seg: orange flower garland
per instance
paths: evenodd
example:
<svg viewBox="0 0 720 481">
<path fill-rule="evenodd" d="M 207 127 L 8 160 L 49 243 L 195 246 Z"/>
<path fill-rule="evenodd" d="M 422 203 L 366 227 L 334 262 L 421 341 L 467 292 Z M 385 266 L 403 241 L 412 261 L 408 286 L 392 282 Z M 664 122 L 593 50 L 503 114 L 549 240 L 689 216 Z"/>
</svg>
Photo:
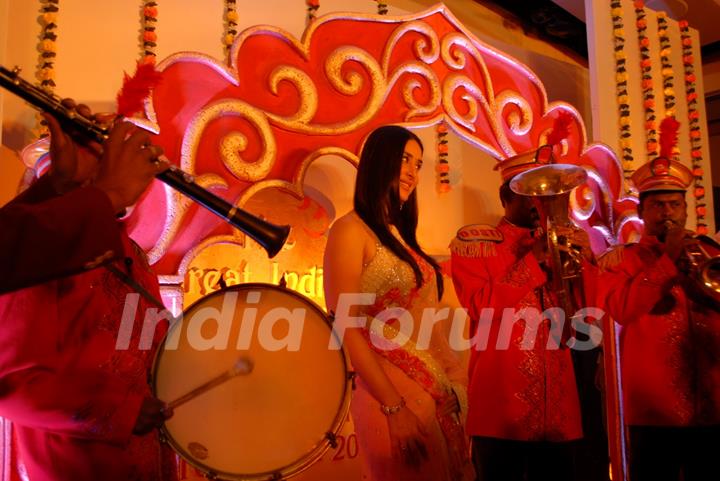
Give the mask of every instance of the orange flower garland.
<svg viewBox="0 0 720 481">
<path fill-rule="evenodd" d="M 664 12 L 658 12 L 657 16 L 658 34 L 660 45 L 660 50 L 661 70 L 663 85 L 665 116 L 675 116 L 675 110 L 676 100 L 674 88 L 674 73 L 670 58 L 671 53 L 670 42 L 667 29 L 668 29 L 667 14 Z"/>
<path fill-rule="evenodd" d="M 59 9 L 59 0 L 43 0 L 41 9 L 40 22 L 42 26 L 38 47 L 40 54 L 38 69 L 36 75 L 41 87 L 51 94 L 56 85 L 55 80 L 54 64 L 57 53 L 56 48 L 57 35 L 55 32 L 57 28 L 57 20 Z"/>
<path fill-rule="evenodd" d="M 623 14 L 622 5 L 620 0 L 612 0 L 610 4 L 613 26 L 614 48 L 616 67 L 616 88 L 619 118 L 620 136 L 620 145 L 622 154 L 624 177 L 629 180 L 633 172 L 632 166 L 634 158 L 632 151 L 631 140 L 630 109 L 628 91 L 628 76 L 626 66 L 627 59 L 624 47 L 625 41 L 623 27 Z"/>
<path fill-rule="evenodd" d="M 41 4 L 39 22 L 42 27 L 39 37 L 38 46 L 39 55 L 36 73 L 36 77 L 39 82 L 40 87 L 48 93 L 53 93 L 55 85 L 55 74 L 54 65 L 57 54 L 56 45 L 57 35 L 55 32 L 57 28 L 57 21 L 59 9 L 59 0 L 41 0 Z M 46 137 L 49 133 L 40 114 L 36 114 L 36 122 L 32 133 L 35 138 L 39 138 Z"/>
<path fill-rule="evenodd" d="M 388 11 L 388 7 L 386 3 L 385 4 L 383 0 L 376 0 L 377 6 L 377 11 L 379 15 L 387 15 Z"/>
<path fill-rule="evenodd" d="M 236 8 L 236 0 L 226 0 L 225 3 L 224 17 L 225 23 L 225 31 L 223 39 L 224 50 L 229 63 L 229 55 L 231 49 L 238 32 L 237 29 L 237 24 L 239 17 Z"/>
<path fill-rule="evenodd" d="M 437 140 L 437 156 L 438 160 L 436 165 L 436 169 L 438 181 L 438 191 L 441 193 L 446 193 L 450 191 L 449 169 L 450 167 L 448 159 L 448 139 L 447 141 L 448 129 L 443 121 L 436 126 Z"/>
<path fill-rule="evenodd" d="M 654 87 L 651 70 L 651 59 L 649 51 L 650 40 L 647 35 L 647 25 L 646 14 L 644 6 L 644 0 L 636 0 L 634 3 L 636 18 L 636 25 L 638 33 L 638 39 L 641 61 L 640 65 L 641 71 L 641 86 L 643 94 L 643 104 L 645 115 L 646 147 L 648 156 L 650 158 L 658 156 L 658 136 L 655 109 L 655 102 Z"/>
<path fill-rule="evenodd" d="M 309 25 L 316 19 L 317 11 L 319 7 L 320 0 L 306 0 L 307 12 L 306 21 L 306 25 Z"/>
<path fill-rule="evenodd" d="M 156 28 L 158 12 L 157 1 L 145 0 L 142 11 L 142 23 L 141 63 L 152 64 L 154 65 L 156 61 L 156 55 L 157 39 Z"/>
<path fill-rule="evenodd" d="M 694 69 L 694 61 L 692 40 L 687 20 L 681 20 L 679 24 L 681 34 L 686 95 L 688 106 L 688 112 L 693 180 L 696 218 L 696 232 L 700 234 L 707 234 L 708 230 L 705 221 L 707 209 L 704 201 L 705 191 L 703 184 L 703 178 L 701 142 L 700 116 L 697 105 L 696 75 Z"/>
</svg>

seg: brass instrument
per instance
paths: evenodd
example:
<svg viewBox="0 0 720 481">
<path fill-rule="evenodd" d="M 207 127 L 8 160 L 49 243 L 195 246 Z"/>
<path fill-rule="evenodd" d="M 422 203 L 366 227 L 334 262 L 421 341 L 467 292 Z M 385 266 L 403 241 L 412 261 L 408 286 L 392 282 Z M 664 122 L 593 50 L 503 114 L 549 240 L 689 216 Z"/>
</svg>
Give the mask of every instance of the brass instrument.
<svg viewBox="0 0 720 481">
<path fill-rule="evenodd" d="M 569 202 L 571 191 L 586 181 L 587 173 L 582 167 L 566 164 L 548 164 L 528 170 L 514 177 L 510 183 L 511 190 L 517 194 L 538 198 L 541 205 L 541 219 L 545 219 L 545 228 L 548 246 L 549 267 L 551 271 L 551 285 L 567 318 L 573 316 L 578 309 L 572 285 L 581 283 L 582 267 L 581 268 L 582 255 L 579 249 L 572 243 L 572 239 L 561 232 L 576 229 L 569 217 Z"/>
<path fill-rule="evenodd" d="M 686 238 L 684 243 L 683 248 L 678 264 L 694 284 L 695 290 L 705 297 L 720 306 L 720 256 L 712 256 L 702 244 L 715 245 L 719 250 L 720 248 L 714 240 L 704 235 L 694 235 Z M 665 223 L 666 230 L 677 225 L 671 220 L 667 220 Z"/>
<path fill-rule="evenodd" d="M 193 176 L 172 165 L 168 169 L 160 173 L 156 177 L 225 220 L 258 242 L 266 251 L 270 258 L 274 257 L 281 249 L 288 237 L 290 227 L 271 224 L 231 204 L 195 183 Z M 56 117 L 63 127 L 84 139 L 103 143 L 108 137 L 109 129 L 79 115 L 73 110 L 67 108 L 61 103 L 61 99 L 31 84 L 20 77 L 18 67 L 11 71 L 0 65 L 0 85 L 23 99 L 36 108 L 49 113 Z"/>
</svg>

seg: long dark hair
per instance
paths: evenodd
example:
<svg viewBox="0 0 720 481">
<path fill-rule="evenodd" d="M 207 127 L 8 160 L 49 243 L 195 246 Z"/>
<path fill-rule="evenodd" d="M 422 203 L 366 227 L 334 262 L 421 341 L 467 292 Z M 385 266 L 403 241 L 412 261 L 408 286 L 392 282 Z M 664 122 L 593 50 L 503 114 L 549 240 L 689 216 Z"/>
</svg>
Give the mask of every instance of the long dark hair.
<svg viewBox="0 0 720 481">
<path fill-rule="evenodd" d="M 401 203 L 399 196 L 399 177 L 406 144 L 413 139 L 423 148 L 422 142 L 416 135 L 403 127 L 391 125 L 378 128 L 371 133 L 364 144 L 359 163 L 354 194 L 354 210 L 365 223 L 375 234 L 383 245 L 390 249 L 396 256 L 410 265 L 414 271 L 417 287 L 421 286 L 423 281 L 422 274 L 417 263 L 408 251 L 390 232 L 389 225 L 395 225 L 405 243 L 430 264 L 435 271 L 438 289 L 438 300 L 443 296 L 443 281 L 440 268 L 436 261 L 422 250 L 418 244 L 416 237 L 418 218 L 418 212 L 416 188 L 411 194 L 405 203 Z"/>
</svg>

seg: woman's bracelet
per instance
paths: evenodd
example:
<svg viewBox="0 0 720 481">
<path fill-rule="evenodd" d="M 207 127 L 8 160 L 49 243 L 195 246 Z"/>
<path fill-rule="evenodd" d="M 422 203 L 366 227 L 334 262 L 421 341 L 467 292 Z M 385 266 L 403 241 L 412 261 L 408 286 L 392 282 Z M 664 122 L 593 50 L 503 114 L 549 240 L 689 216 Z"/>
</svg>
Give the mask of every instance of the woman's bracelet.
<svg viewBox="0 0 720 481">
<path fill-rule="evenodd" d="M 402 396 L 400 402 L 396 405 L 392 406 L 388 406 L 384 405 L 381 404 L 380 409 L 382 413 L 388 416 L 396 413 L 400 411 L 406 404 L 405 400 Z"/>
</svg>

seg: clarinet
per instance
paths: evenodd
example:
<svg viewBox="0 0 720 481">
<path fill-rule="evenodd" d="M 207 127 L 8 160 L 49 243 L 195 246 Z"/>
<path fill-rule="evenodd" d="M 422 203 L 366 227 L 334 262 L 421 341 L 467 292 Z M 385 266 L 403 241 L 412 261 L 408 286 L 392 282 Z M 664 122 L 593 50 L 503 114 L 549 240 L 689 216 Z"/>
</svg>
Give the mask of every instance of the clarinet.
<svg viewBox="0 0 720 481">
<path fill-rule="evenodd" d="M 281 249 L 288 237 L 290 228 L 288 225 L 280 226 L 269 223 L 246 211 L 233 205 L 197 184 L 192 176 L 172 164 L 168 169 L 156 175 L 157 178 L 220 217 L 258 242 L 266 251 L 270 258 L 274 257 Z M 89 119 L 77 114 L 74 110 L 67 108 L 61 103 L 61 99 L 31 84 L 19 76 L 20 68 L 9 70 L 0 65 L 0 85 L 21 98 L 39 110 L 49 113 L 57 119 L 63 128 L 84 140 L 90 140 L 102 143 L 108 138 L 109 128 L 98 124 Z"/>
</svg>

